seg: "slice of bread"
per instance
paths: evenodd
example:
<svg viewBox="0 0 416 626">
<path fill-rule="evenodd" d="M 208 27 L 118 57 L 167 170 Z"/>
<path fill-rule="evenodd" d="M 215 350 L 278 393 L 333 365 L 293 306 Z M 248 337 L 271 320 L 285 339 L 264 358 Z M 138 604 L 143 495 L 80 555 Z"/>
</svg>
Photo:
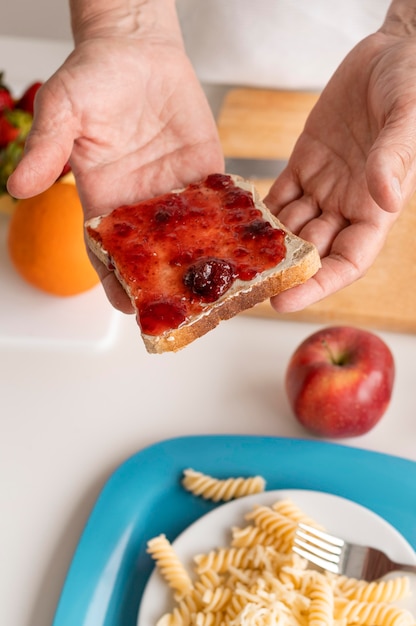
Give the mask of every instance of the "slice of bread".
<svg viewBox="0 0 416 626">
<path fill-rule="evenodd" d="M 108 268 L 112 269 L 129 296 L 137 313 L 137 319 L 146 348 L 151 353 L 160 353 L 179 350 L 217 326 L 220 321 L 227 319 L 287 289 L 305 282 L 316 273 L 320 266 L 320 258 L 315 246 L 289 232 L 262 202 L 252 183 L 237 176 L 215 174 L 197 184 L 130 207 L 120 207 L 109 214 L 91 219 L 85 223 L 87 242 L 92 251 Z M 265 223 L 268 230 L 273 229 L 273 237 L 281 237 L 281 248 L 284 254 L 276 262 L 252 276 L 241 279 L 242 274 L 235 274 L 224 289 L 206 299 L 191 291 L 185 275 L 188 265 L 198 263 L 198 254 L 201 260 L 215 258 L 226 262 L 227 268 L 234 267 L 233 259 L 221 238 L 222 230 L 218 230 L 214 238 L 214 249 L 205 250 L 202 244 L 210 221 L 204 220 L 204 186 L 207 180 L 221 181 L 236 194 L 243 194 L 248 197 L 253 208 L 248 219 L 253 220 L 253 213 L 257 215 L 257 222 Z M 180 222 L 177 230 L 171 224 L 168 229 L 160 217 L 161 242 L 154 244 L 155 231 L 154 220 L 152 237 L 148 236 L 149 226 L 136 224 L 136 217 L 149 209 L 149 205 L 163 207 L 170 202 L 178 202 L 199 185 L 201 186 L 196 199 L 198 218 L 186 227 Z M 159 302 L 177 301 L 180 307 L 190 304 L 191 312 L 169 324 L 158 331 L 158 320 L 150 333 L 144 327 L 145 314 L 140 302 L 154 291 Z M 251 252 L 247 253 L 242 235 L 246 226 L 240 222 L 232 234 L 235 250 L 248 256 L 248 262 L 252 261 Z M 159 265 L 154 269 L 147 268 L 145 273 L 140 261 L 144 242 L 149 241 L 155 246 L 146 253 L 158 260 Z M 181 260 L 170 258 L 167 249 L 173 238 L 176 248 L 181 251 Z M 161 293 L 160 285 L 153 290 L 152 276 L 163 281 L 166 273 L 166 293 Z M 171 272 L 175 273 L 174 297 L 170 291 L 169 278 Z M 129 245 L 131 249 L 130 260 L 126 264 L 124 256 Z M 257 234 L 250 232 L 251 245 L 256 245 Z M 259 242 L 258 255 L 263 255 L 265 246 Z M 156 307 L 152 310 L 157 318 L 161 311 Z M 217 207 L 220 212 L 228 210 L 225 205 Z M 184 230 L 186 231 L 185 243 L 180 239 Z M 192 247 L 188 260 L 186 246 Z M 130 235 L 125 240 L 126 230 Z"/>
</svg>

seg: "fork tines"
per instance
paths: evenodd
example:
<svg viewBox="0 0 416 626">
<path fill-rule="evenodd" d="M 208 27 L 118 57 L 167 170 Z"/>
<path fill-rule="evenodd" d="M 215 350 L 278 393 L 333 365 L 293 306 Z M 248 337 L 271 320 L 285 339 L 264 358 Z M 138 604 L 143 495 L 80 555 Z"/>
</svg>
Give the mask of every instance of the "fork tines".
<svg viewBox="0 0 416 626">
<path fill-rule="evenodd" d="M 322 531 L 303 523 L 299 523 L 294 540 L 293 551 L 318 566 L 334 573 L 340 573 L 340 560 L 345 542 Z"/>
</svg>

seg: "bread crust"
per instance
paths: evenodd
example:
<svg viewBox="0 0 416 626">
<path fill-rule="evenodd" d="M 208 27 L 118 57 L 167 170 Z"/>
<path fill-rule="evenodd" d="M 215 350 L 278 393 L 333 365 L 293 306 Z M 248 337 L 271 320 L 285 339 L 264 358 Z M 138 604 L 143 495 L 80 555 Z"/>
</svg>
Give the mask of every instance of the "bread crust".
<svg viewBox="0 0 416 626">
<path fill-rule="evenodd" d="M 159 335 L 140 334 L 149 353 L 176 352 L 215 328 L 221 321 L 226 320 L 288 289 L 305 282 L 317 272 L 321 265 L 319 255 L 315 246 L 291 233 L 266 207 L 252 183 L 235 175 L 230 175 L 235 184 L 251 192 L 256 206 L 262 213 L 264 218 L 275 227 L 285 231 L 286 257 L 274 268 L 258 275 L 251 281 L 236 281 L 228 291 L 215 302 L 207 304 L 202 312 L 188 319 L 176 328 L 170 329 Z M 118 271 L 116 262 L 87 232 L 86 239 L 91 250 L 107 267 L 111 267 L 134 305 L 134 300 L 129 288 Z M 97 217 L 86 222 L 86 226 L 95 230 L 103 217 Z"/>
</svg>

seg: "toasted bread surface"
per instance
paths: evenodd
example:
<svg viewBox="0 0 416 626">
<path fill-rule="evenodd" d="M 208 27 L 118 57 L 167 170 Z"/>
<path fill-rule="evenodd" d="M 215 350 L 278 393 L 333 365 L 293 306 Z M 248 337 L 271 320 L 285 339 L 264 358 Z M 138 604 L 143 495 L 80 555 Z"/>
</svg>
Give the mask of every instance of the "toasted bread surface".
<svg viewBox="0 0 416 626">
<path fill-rule="evenodd" d="M 260 271 L 251 278 L 242 280 L 239 276 L 235 276 L 225 291 L 217 299 L 200 303 L 199 310 L 160 332 L 147 332 L 141 326 L 141 334 L 147 350 L 151 353 L 160 353 L 179 350 L 216 327 L 221 322 L 287 289 L 303 283 L 316 273 L 320 266 L 319 255 L 314 245 L 301 239 L 288 231 L 263 203 L 252 183 L 234 175 L 226 175 L 230 180 L 232 185 L 250 196 L 256 210 L 263 220 L 281 234 L 284 245 L 284 253 L 275 264 Z M 100 235 L 100 227 L 105 220 L 111 219 L 111 215 L 91 219 L 86 224 L 87 243 L 96 256 L 108 267 L 112 269 L 136 308 L 139 326 L 141 313 L 137 301 L 137 289 L 140 293 L 140 283 L 127 273 L 118 261 L 116 251 L 105 247 Z M 184 287 L 183 298 L 195 301 L 195 295 Z M 214 255 L 220 259 L 224 257 L 220 240 Z M 175 198 L 186 190 L 178 190 L 171 193 Z M 146 237 L 146 233 L 138 232 L 137 238 Z M 167 195 L 161 197 L 161 202 L 166 201 Z M 204 257 L 204 250 L 200 249 L 200 256 Z M 166 263 L 174 264 L 171 259 L 167 259 Z M 140 207 L 140 202 L 135 208 Z"/>
</svg>

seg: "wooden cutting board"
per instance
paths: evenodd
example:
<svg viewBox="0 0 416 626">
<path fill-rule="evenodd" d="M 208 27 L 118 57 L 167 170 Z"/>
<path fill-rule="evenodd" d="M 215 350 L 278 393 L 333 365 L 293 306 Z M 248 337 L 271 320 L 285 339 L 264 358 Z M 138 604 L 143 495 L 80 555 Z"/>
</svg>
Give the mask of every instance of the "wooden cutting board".
<svg viewBox="0 0 416 626">
<path fill-rule="evenodd" d="M 384 248 L 367 274 L 353 284 L 298 313 L 278 315 L 267 302 L 253 308 L 249 313 L 269 317 L 334 324 L 350 324 L 383 330 L 412 333 L 416 333 L 416 248 L 415 244 L 416 228 L 416 195 L 406 207 L 390 232 Z M 319 96 L 313 93 L 286 92 L 252 89 L 233 89 L 227 93 L 218 117 L 218 127 L 225 155 L 231 157 L 288 158 L 296 140 L 302 130 L 306 117 Z M 253 180 L 261 194 L 265 195 L 273 180 Z"/>
</svg>

